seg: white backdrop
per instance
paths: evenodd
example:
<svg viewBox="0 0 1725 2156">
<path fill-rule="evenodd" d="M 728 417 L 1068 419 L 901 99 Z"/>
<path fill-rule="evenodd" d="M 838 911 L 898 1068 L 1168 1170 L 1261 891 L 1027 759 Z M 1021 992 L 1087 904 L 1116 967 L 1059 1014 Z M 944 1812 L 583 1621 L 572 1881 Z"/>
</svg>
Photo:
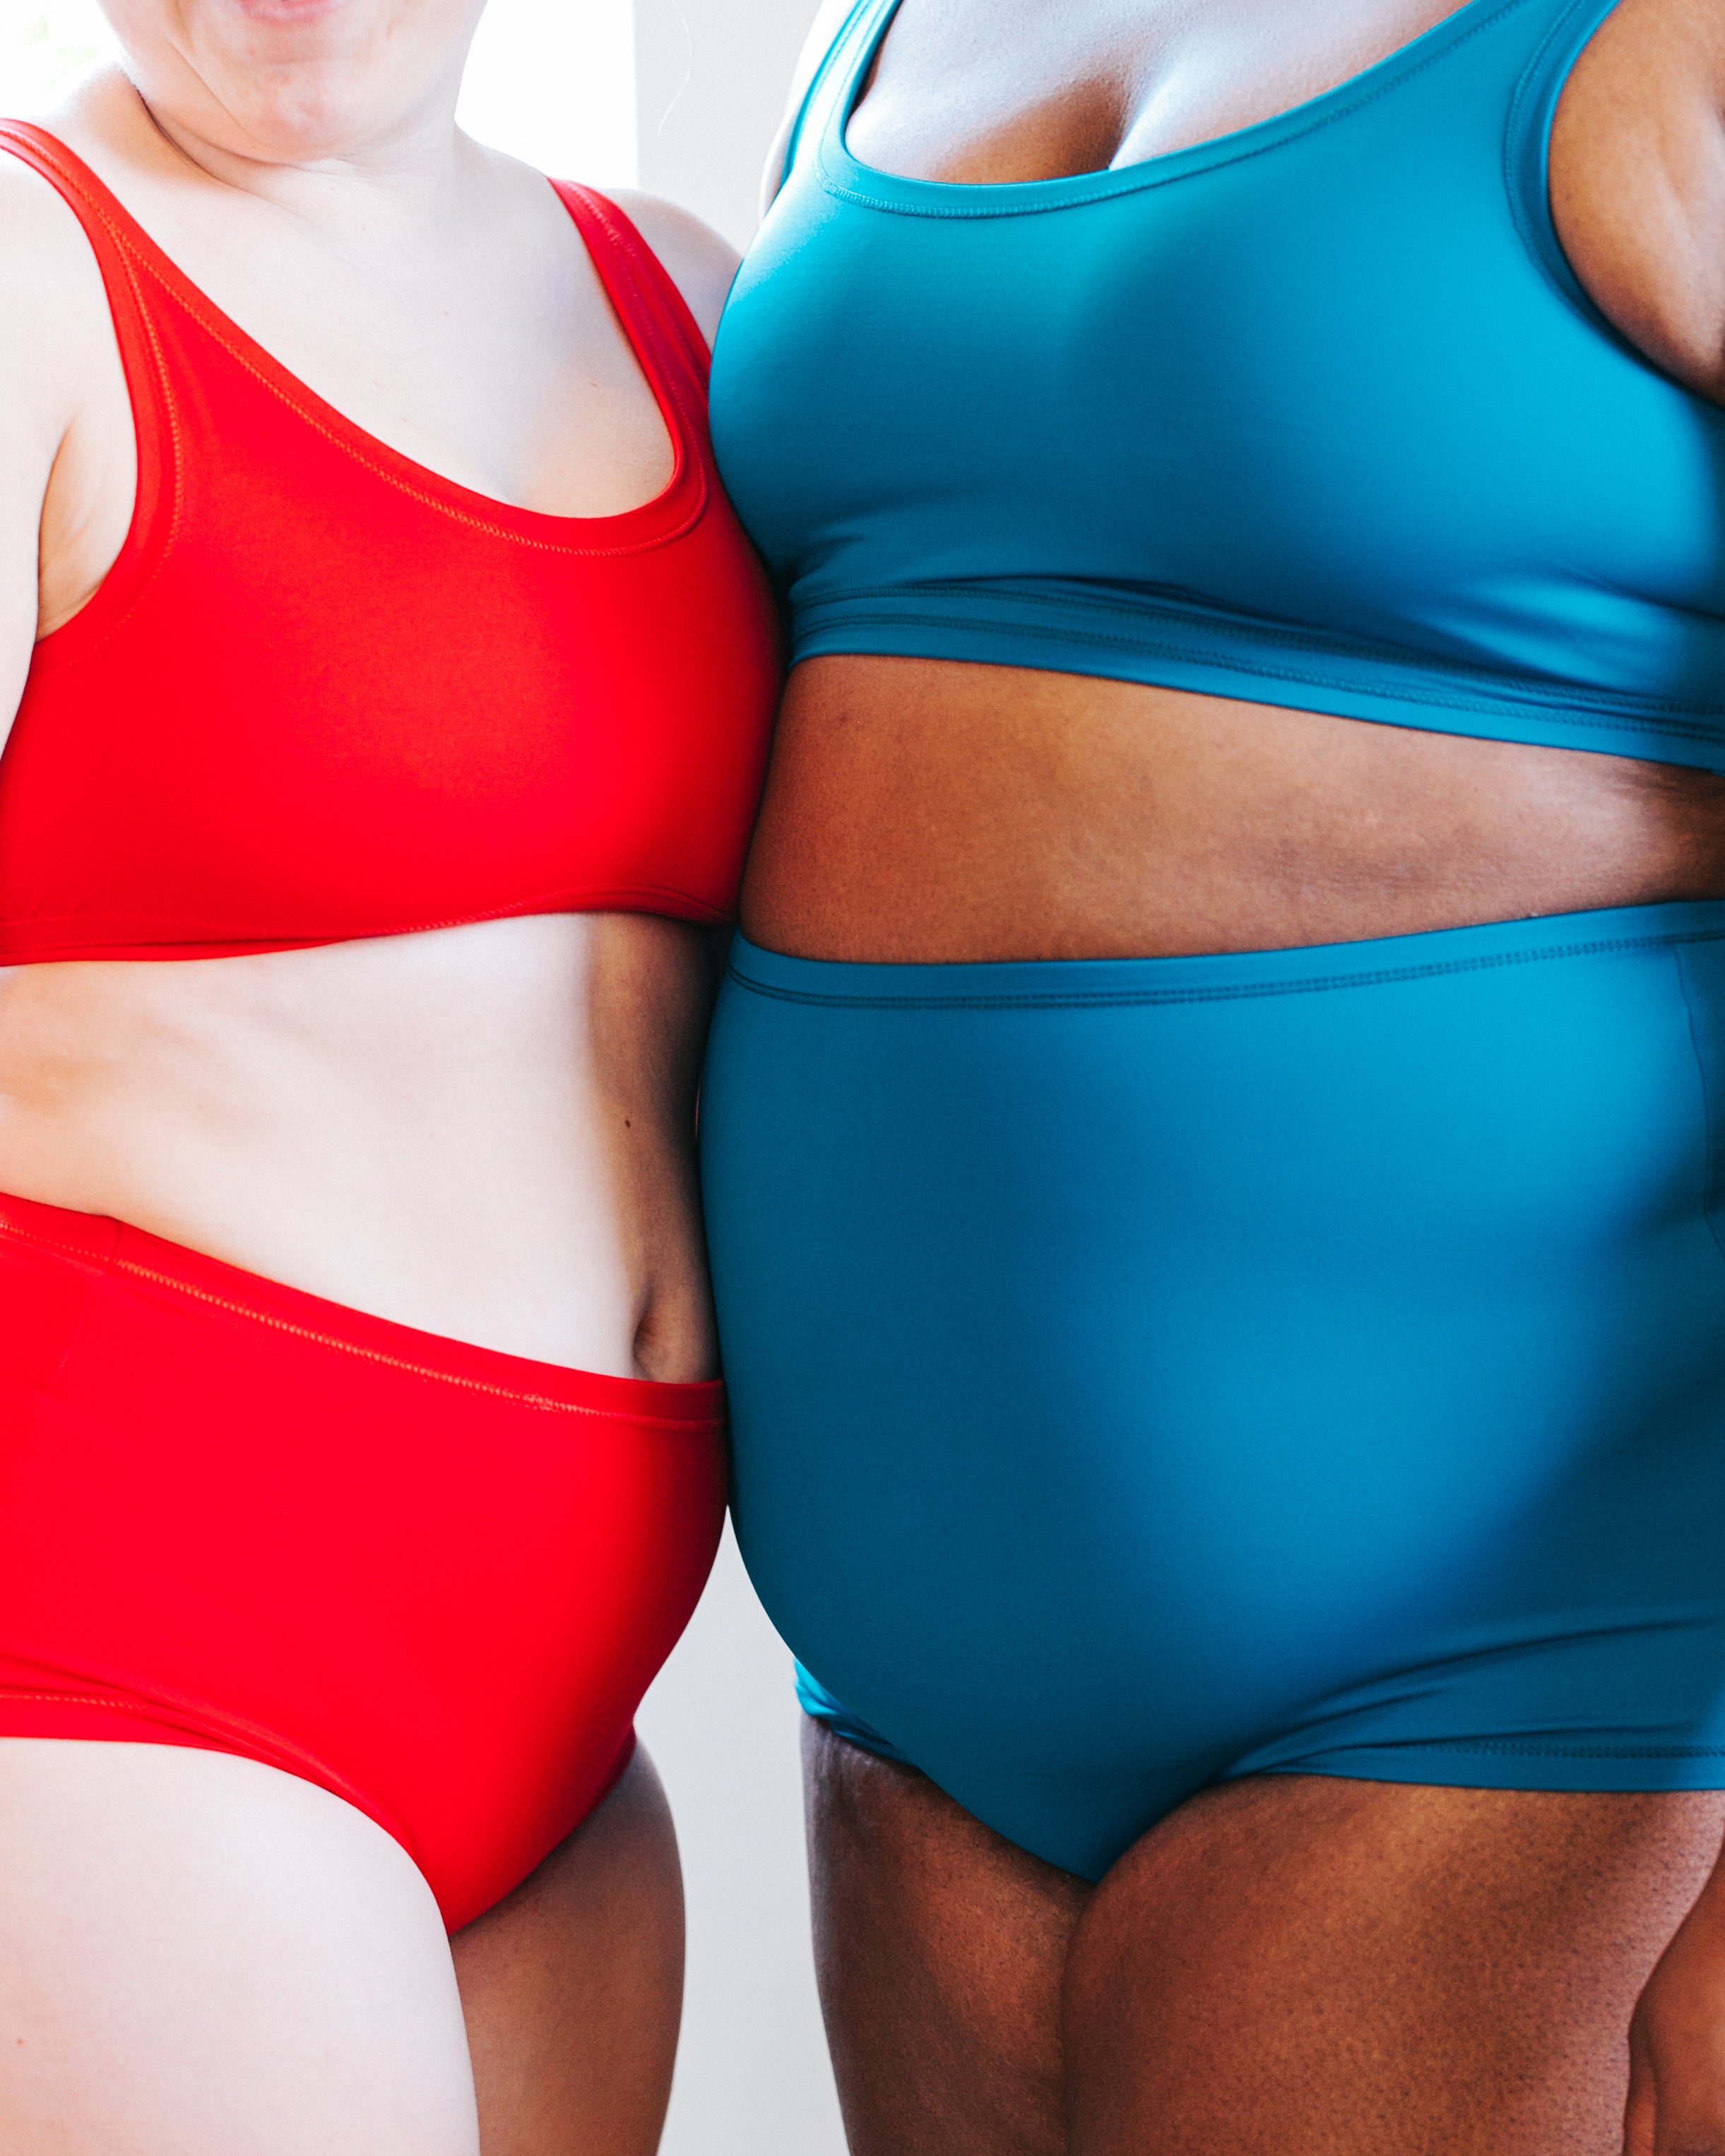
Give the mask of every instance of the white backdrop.
<svg viewBox="0 0 1725 2156">
<path fill-rule="evenodd" d="M 689 1912 L 688 1987 L 683 2039 L 663 2156 L 841 2156 L 843 2149 L 812 1982 L 789 1657 L 759 1609 L 729 1537 L 692 1627 L 645 1703 L 640 1727 L 670 1790 L 682 1843 Z M 693 207 L 741 246 L 753 228 L 758 175 L 814 0 L 491 0 L 464 85 L 461 119 L 475 134 L 560 176 L 648 187 Z M 112 44 L 94 0 L 0 0 L 0 113 L 28 116 Z"/>
<path fill-rule="evenodd" d="M 799 1717 L 790 1687 L 790 1660 L 754 1599 L 729 1532 L 712 1583 L 692 1625 L 647 1698 L 637 1726 L 666 1782 L 677 1816 L 688 1908 L 688 1979 L 682 2037 L 662 2156 L 842 2156 L 844 2148 L 816 2002 L 810 1948 L 797 1751 Z"/>
</svg>

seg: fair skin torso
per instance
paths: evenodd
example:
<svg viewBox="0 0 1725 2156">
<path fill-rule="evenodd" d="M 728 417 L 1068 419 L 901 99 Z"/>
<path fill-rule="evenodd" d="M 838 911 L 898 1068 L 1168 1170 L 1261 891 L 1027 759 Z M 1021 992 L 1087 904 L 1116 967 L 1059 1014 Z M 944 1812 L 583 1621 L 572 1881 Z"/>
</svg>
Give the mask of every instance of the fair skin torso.
<svg viewBox="0 0 1725 2156">
<path fill-rule="evenodd" d="M 705 989 L 704 942 L 695 932 L 644 918 L 547 916 L 361 945 L 209 963 L 40 966 L 0 974 L 0 1189 L 121 1218 L 269 1276 L 423 1328 L 579 1368 L 670 1378 L 710 1375 L 715 1365 L 691 1184 L 689 1090 Z M 651 497 L 669 477 L 672 450 L 651 394 L 620 339 L 570 219 L 537 175 L 470 146 L 460 177 L 408 161 L 361 179 L 214 162 L 220 184 L 163 136 L 126 86 L 110 80 L 59 118 L 59 131 L 214 302 L 348 417 L 405 454 L 476 490 L 553 514 L 609 515 Z M 10 714 L 36 637 L 65 621 L 95 591 L 122 542 L 134 495 L 131 420 L 103 290 L 76 220 L 43 180 L 4 161 L 8 362 L 35 393 L 4 444 L 16 509 L 6 528 L 0 704 Z M 711 321 L 729 264 L 690 223 L 660 210 L 655 230 Z"/>
<path fill-rule="evenodd" d="M 809 1730 L 810 1834 L 823 1998 L 855 2156 L 1619 2156 L 1634 2015 L 1630 2156 L 1725 2156 L 1725 1882 L 1714 1874 L 1725 1803 L 1717 1794 L 1591 1797 L 1272 1778 L 1208 1792 L 1149 1833 L 1094 1891 L 1001 1841 L 924 1780 Z M 800 666 L 790 685 L 744 900 L 744 929 L 761 944 L 809 957 L 895 962 L 1102 957 L 1301 945 L 1573 910 L 1725 895 L 1725 780 L 1671 767 L 1381 726 L 1120 682 L 921 660 L 831 655 Z M 1356 73 L 1454 11 L 1451 0 L 1352 0 L 1317 11 L 1288 0 L 904 0 L 848 132 L 852 151 L 875 167 L 958 184 L 1022 181 L 1137 162 L 1265 118 Z M 1622 0 L 1573 71 L 1551 151 L 1554 216 L 1575 270 L 1605 312 L 1659 365 L 1704 396 L 1725 403 L 1725 19 L 1709 0 Z M 847 11 L 833 0 L 811 38 L 804 74 Z"/>
<path fill-rule="evenodd" d="M 707 938 L 671 921 L 616 916 L 538 917 L 253 958 L 36 966 L 0 974 L 0 1190 L 122 1219 L 233 1263 L 389 1318 L 516 1353 L 613 1373 L 679 1380 L 712 1374 L 716 1358 L 692 1179 L 693 1084 L 711 981 Z M 0 2138 L 22 2156 L 319 2152 L 475 2156 L 548 2156 L 652 2148 L 667 2092 L 681 1979 L 681 1894 L 667 1814 L 643 1754 L 599 1812 L 501 1907 L 445 1943 L 425 1883 L 398 1845 L 327 1794 L 251 1762 L 166 1747 L 0 1742 Z M 214 303 L 359 428 L 468 488 L 550 514 L 608 516 L 657 493 L 672 465 L 667 430 L 567 215 L 539 176 L 456 136 L 452 106 L 478 0 L 116 1 L 132 79 L 101 77 L 49 122 Z M 100 276 L 76 219 L 45 182 L 0 157 L 0 734 L 9 724 L 37 638 L 70 617 L 100 585 L 131 518 L 136 463 L 129 405 Z M 710 334 L 735 263 L 715 236 L 669 207 L 622 196 Z"/>
</svg>

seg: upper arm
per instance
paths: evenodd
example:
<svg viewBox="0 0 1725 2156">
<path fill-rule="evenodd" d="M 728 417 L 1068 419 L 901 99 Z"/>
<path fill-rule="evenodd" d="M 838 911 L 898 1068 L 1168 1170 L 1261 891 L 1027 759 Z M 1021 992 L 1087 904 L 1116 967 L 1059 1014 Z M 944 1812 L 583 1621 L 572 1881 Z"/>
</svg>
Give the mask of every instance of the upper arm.
<svg viewBox="0 0 1725 2156">
<path fill-rule="evenodd" d="M 819 69 L 853 9 L 856 0 L 821 0 L 793 76 L 784 116 L 768 153 L 762 185 L 762 210 L 769 208 L 785 177 L 785 162 L 793 131 Z"/>
<path fill-rule="evenodd" d="M 660 198 L 626 189 L 611 189 L 610 194 L 635 224 L 677 285 L 709 346 L 741 258 L 729 243 L 694 214 Z"/>
<path fill-rule="evenodd" d="M 1553 222 L 1575 275 L 1604 313 L 1658 365 L 1717 403 L 1725 403 L 1725 18 L 1711 0 L 1634 0 L 1609 17 L 1579 57 L 1560 99 L 1550 148 L 1550 197 Z"/>
</svg>

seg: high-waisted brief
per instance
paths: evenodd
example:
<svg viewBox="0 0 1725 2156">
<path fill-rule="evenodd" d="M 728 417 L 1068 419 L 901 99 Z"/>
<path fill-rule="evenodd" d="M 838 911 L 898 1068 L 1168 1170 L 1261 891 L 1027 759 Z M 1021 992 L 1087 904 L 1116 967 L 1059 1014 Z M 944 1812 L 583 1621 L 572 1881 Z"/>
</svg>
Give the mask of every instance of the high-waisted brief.
<svg viewBox="0 0 1725 2156">
<path fill-rule="evenodd" d="M 910 1761 L 1003 1835 L 1073 1872 L 1098 1877 L 1157 1818 L 1208 1783 L 1269 1770 L 1520 1789 L 1725 1788 L 1725 901 L 1603 911 L 1259 955 L 911 967 L 804 962 L 737 943 L 709 1050 L 702 1125 L 708 1209 L 733 1421 L 735 1512 L 744 1557 L 770 1615 L 805 1666 L 805 1702 L 853 1739 Z"/>
<path fill-rule="evenodd" d="M 235 1753 L 308 1779 L 357 1806 L 395 1836 L 421 1868 L 451 1929 L 481 1913 L 518 1883 L 600 1800 L 629 1759 L 635 1707 L 694 1607 L 716 1549 L 725 1499 L 722 1389 L 594 1375 L 466 1345 L 333 1305 L 106 1219 L 0 1197 L 0 1736 L 137 1740 Z"/>
</svg>

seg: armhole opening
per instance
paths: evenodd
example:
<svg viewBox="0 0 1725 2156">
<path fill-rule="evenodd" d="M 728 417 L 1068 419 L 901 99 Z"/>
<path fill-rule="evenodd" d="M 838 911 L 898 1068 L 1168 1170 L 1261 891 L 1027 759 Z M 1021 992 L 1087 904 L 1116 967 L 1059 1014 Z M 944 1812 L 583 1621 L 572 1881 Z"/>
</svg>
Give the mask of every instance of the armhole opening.
<svg viewBox="0 0 1725 2156">
<path fill-rule="evenodd" d="M 811 119 L 815 116 L 817 102 L 829 94 L 837 63 L 849 50 L 861 21 L 882 4 L 895 11 L 898 0 L 856 0 L 811 74 L 785 141 L 782 166 L 773 193 L 775 202 L 792 176 Z"/>
<path fill-rule="evenodd" d="M 576 182 L 554 181 L 550 182 L 574 220 L 604 290 L 651 392 L 672 441 L 675 465 L 667 495 L 681 487 L 693 470 L 705 492 L 710 461 L 706 407 L 708 352 L 705 341 L 672 280 L 626 213 L 605 195 Z"/>
<path fill-rule="evenodd" d="M 1511 211 L 1523 244 L 1552 287 L 1587 323 L 1650 367 L 1653 365 L 1598 307 L 1575 271 L 1557 230 L 1552 211 L 1550 176 L 1551 142 L 1558 106 L 1574 69 L 1620 0 L 1573 0 L 1552 25 L 1518 84 L 1511 102 L 1505 144 L 1505 182 Z"/>
<path fill-rule="evenodd" d="M 0 151 L 14 157 L 54 187 L 78 220 L 101 277 L 128 396 L 134 439 L 135 477 L 131 515 L 118 553 L 95 590 L 74 613 L 36 642 L 30 674 L 80 660 L 120 626 L 160 566 L 177 527 L 181 491 L 178 426 L 167 363 L 142 285 L 140 266 L 100 202 L 82 186 L 77 162 L 50 135 L 28 123 L 0 120 Z"/>
</svg>

